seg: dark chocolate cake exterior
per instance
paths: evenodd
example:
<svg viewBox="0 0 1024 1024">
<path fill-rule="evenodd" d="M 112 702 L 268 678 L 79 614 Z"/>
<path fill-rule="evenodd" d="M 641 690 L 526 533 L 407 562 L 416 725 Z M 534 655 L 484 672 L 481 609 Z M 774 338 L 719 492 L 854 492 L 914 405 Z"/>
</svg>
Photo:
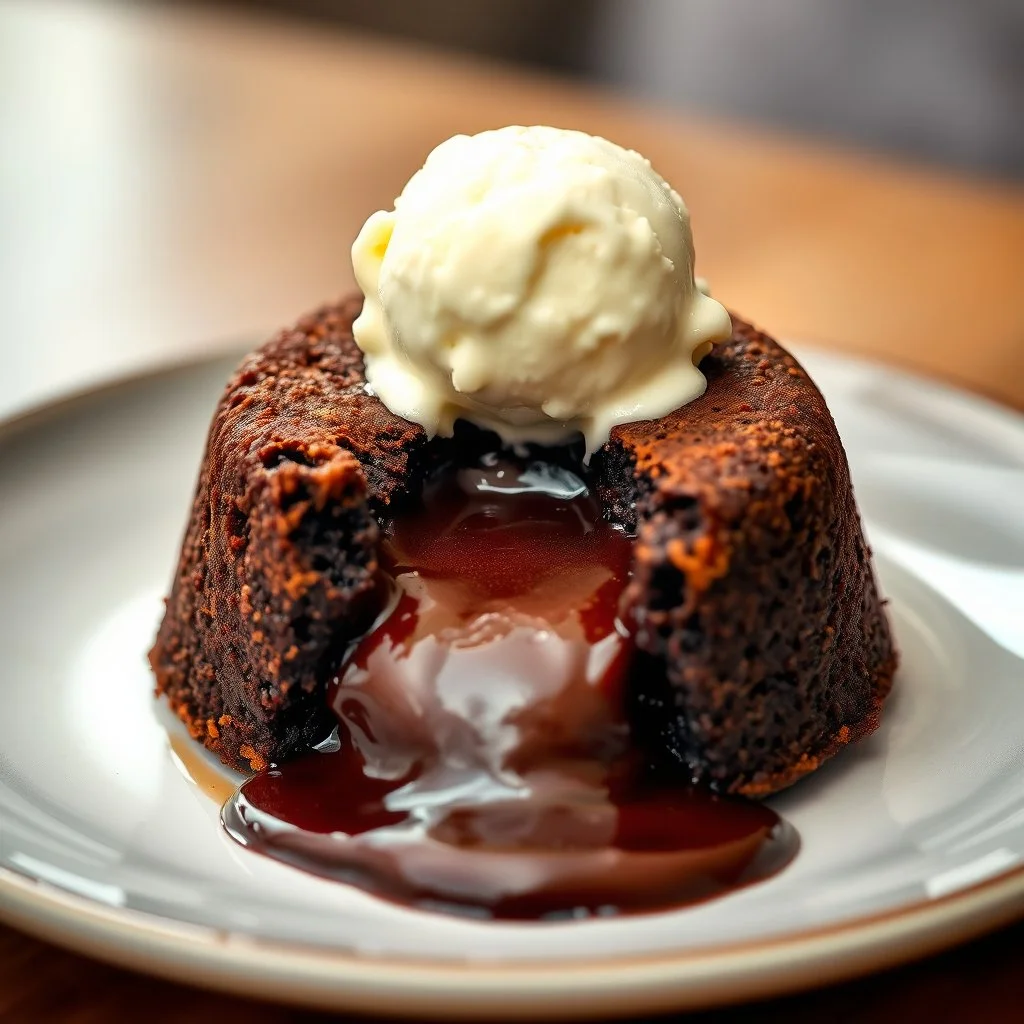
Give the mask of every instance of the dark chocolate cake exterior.
<svg viewBox="0 0 1024 1024">
<path fill-rule="evenodd" d="M 759 797 L 784 788 L 875 727 L 895 669 L 896 656 L 854 503 L 845 455 L 824 400 L 797 362 L 770 338 L 737 320 L 732 337 L 701 363 L 709 384 L 703 397 L 658 421 L 617 426 L 591 465 L 607 516 L 636 531 L 634 574 L 628 592 L 637 649 L 630 717 L 637 737 L 671 776 Z M 376 548 L 380 521 L 420 483 L 446 442 L 428 441 L 422 428 L 395 416 L 364 390 L 363 362 L 350 330 L 362 300 L 354 298 L 305 318 L 248 358 L 230 381 L 215 415 L 176 575 L 150 661 L 161 693 L 196 738 L 234 767 L 258 770 L 316 743 L 333 724 L 323 696 L 345 650 L 379 611 Z"/>
</svg>

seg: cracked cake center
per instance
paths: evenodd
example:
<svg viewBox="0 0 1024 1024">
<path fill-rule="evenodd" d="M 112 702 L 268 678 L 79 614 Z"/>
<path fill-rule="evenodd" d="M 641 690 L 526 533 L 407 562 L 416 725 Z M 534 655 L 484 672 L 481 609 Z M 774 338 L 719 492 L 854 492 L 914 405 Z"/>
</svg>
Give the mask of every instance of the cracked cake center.
<svg viewBox="0 0 1024 1024">
<path fill-rule="evenodd" d="M 391 593 L 385 612 L 348 655 L 327 696 L 339 725 L 318 751 L 257 776 L 244 785 L 224 813 L 229 832 L 243 844 L 328 877 L 354 879 L 372 890 L 414 904 L 522 918 L 622 912 L 706 898 L 775 872 L 795 853 L 795 834 L 764 806 L 656 784 L 630 735 L 627 706 L 633 647 L 623 599 L 632 561 L 632 538 L 605 521 L 582 476 L 564 467 L 489 453 L 473 464 L 444 467 L 428 480 L 421 500 L 393 520 L 379 542 L 382 573 Z"/>
</svg>

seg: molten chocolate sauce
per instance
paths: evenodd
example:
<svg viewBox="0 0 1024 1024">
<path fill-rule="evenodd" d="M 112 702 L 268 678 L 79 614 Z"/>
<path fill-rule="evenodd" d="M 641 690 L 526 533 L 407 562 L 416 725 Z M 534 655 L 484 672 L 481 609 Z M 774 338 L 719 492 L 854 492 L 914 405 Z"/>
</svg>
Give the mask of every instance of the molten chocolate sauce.
<svg viewBox="0 0 1024 1024">
<path fill-rule="evenodd" d="M 500 918 L 552 918 L 656 909 L 712 897 L 779 871 L 796 852 L 796 836 L 770 809 L 685 788 L 659 788 L 647 778 L 642 752 L 631 746 L 625 708 L 632 641 L 620 606 L 632 559 L 631 538 L 602 520 L 600 507 L 576 474 L 552 465 L 521 463 L 491 455 L 476 465 L 444 469 L 428 483 L 420 507 L 396 518 L 385 535 L 380 561 L 394 588 L 389 608 L 347 656 L 328 696 L 340 725 L 315 752 L 250 778 L 224 807 L 224 826 L 237 841 L 276 859 L 414 905 Z"/>
</svg>

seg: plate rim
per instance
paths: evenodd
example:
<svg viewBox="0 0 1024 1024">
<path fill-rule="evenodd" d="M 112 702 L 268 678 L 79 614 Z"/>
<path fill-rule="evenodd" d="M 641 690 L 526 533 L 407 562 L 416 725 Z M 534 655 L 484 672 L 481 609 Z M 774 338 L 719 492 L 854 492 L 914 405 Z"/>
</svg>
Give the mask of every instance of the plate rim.
<svg viewBox="0 0 1024 1024">
<path fill-rule="evenodd" d="M 182 983 L 311 1008 L 469 1019 L 506 1019 L 540 1011 L 549 1019 L 707 1008 L 819 987 L 902 964 L 982 935 L 1024 915 L 1024 866 L 1015 867 L 960 891 L 830 925 L 766 939 L 750 939 L 705 948 L 558 961 L 441 961 L 357 954 L 327 947 L 262 939 L 231 930 L 206 927 L 127 908 L 112 908 L 0 865 L 0 921 L 46 941 L 103 961 Z M 0 442 L 125 389 L 244 356 L 244 341 L 197 357 L 171 360 L 65 394 L 0 419 Z M 937 378 L 828 346 L 796 342 L 797 357 L 808 350 L 841 364 L 884 367 L 896 377 L 951 394 L 1021 430 L 1024 422 L 1019 410 Z"/>
<path fill-rule="evenodd" d="M 908 963 L 992 931 L 1024 915 L 1024 869 L 1023 865 L 955 893 L 793 935 L 743 941 L 703 949 L 558 961 L 443 962 L 355 954 L 327 947 L 272 940 L 177 921 L 129 908 L 112 908 L 0 866 L 0 921 L 67 949 L 120 966 L 186 984 L 315 1009 L 394 1014 L 438 1019 L 507 1020 L 539 1012 L 550 1020 L 569 1020 L 591 1016 L 705 1009 L 816 988 Z"/>
</svg>

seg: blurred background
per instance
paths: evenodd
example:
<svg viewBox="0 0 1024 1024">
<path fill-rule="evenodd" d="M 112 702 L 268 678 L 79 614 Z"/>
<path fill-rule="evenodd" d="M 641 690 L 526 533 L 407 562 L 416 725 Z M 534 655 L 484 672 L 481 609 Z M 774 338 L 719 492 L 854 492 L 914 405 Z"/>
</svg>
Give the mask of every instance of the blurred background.
<svg viewBox="0 0 1024 1024">
<path fill-rule="evenodd" d="M 764 122 L 949 165 L 1016 178 L 1024 176 L 1024 8 L 1020 0 L 638 0 L 259 0 L 238 0 L 231 6 L 263 9 L 332 26 L 351 27 L 589 78 L 663 104 Z"/>
</svg>

